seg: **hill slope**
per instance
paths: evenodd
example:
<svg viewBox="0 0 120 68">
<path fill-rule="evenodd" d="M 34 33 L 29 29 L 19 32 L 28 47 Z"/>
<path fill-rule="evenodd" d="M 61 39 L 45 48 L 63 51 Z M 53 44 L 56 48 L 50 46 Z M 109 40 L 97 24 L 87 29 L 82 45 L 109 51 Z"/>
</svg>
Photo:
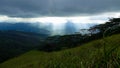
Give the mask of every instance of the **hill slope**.
<svg viewBox="0 0 120 68">
<path fill-rule="evenodd" d="M 118 35 L 114 35 L 110 37 L 108 37 L 104 39 L 94 41 L 86 44 L 82 46 L 66 50 L 55 52 L 48 52 L 50 53 L 45 52 L 35 51 L 31 51 L 25 54 L 5 62 L 1 64 L 0 63 L 0 68 L 89 68 L 87 67 L 92 68 L 108 68 L 106 67 L 105 66 L 106 63 L 108 67 L 109 68 L 109 65 L 112 68 L 117 67 L 115 68 L 119 68 L 120 66 L 120 47 L 117 46 L 120 46 L 120 34 Z M 103 44 L 104 46 L 105 44 L 105 50 L 104 48 Z"/>
<path fill-rule="evenodd" d="M 19 55 L 29 51 L 29 50 L 34 49 L 41 45 L 42 41 L 47 37 L 47 35 L 34 33 L 29 32 L 17 31 L 0 31 L 0 63 L 4 61 Z"/>
</svg>

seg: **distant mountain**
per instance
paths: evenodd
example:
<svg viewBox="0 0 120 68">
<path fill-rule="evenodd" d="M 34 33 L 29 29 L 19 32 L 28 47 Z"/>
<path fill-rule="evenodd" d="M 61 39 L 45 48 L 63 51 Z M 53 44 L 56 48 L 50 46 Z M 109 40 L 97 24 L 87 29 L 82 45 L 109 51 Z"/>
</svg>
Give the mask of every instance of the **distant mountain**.
<svg viewBox="0 0 120 68">
<path fill-rule="evenodd" d="M 76 28 L 75 24 L 69 21 L 65 23 L 65 34 L 73 34 L 77 31 Z"/>
<path fill-rule="evenodd" d="M 91 24 L 87 23 L 74 23 L 70 21 L 67 21 L 65 24 L 65 26 L 57 27 L 52 25 L 54 24 L 50 23 L 43 23 L 45 24 L 41 23 L 25 23 L 21 22 L 17 23 L 5 23 L 7 22 L 0 23 L 0 30 L 4 31 L 7 30 L 12 30 L 19 31 L 30 32 L 43 34 L 52 35 L 60 35 L 73 34 L 80 31 L 80 29 L 84 29 L 82 28 L 86 29 L 87 27 L 87 29 L 97 24 L 93 23 L 89 23 Z M 54 27 L 54 31 L 53 29 Z"/>
<path fill-rule="evenodd" d="M 0 23 L 0 30 L 4 31 L 5 30 L 13 30 L 18 31 L 31 32 L 43 34 L 50 34 L 50 33 L 47 29 L 46 27 L 46 29 L 44 28 L 39 27 L 38 24 L 39 23 Z M 40 23 L 39 24 L 40 26 Z"/>
<path fill-rule="evenodd" d="M 79 30 L 84 29 L 88 29 L 93 26 L 97 25 L 97 23 L 74 23 L 70 21 L 68 21 L 65 23 L 65 27 L 64 32 L 66 34 L 75 34 L 76 32 L 80 32 L 81 34 L 81 31 Z"/>
</svg>

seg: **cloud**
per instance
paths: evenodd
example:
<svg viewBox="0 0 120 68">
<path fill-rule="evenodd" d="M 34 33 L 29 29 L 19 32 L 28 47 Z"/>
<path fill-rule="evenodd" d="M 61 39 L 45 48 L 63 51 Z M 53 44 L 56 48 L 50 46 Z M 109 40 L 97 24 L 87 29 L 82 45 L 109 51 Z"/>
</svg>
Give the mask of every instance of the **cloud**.
<svg viewBox="0 0 120 68">
<path fill-rule="evenodd" d="M 84 15 L 88 15 L 101 13 L 108 12 L 115 12 L 120 11 L 120 0 L 0 0 L 0 15 L 5 15 L 13 17 L 34 17 L 49 16 L 69 16 Z"/>
<path fill-rule="evenodd" d="M 59 25 L 67 22 L 68 21 L 72 21 L 74 23 L 103 23 L 107 21 L 108 21 L 109 18 L 114 18 L 112 17 L 116 18 L 120 16 L 120 11 L 119 13 L 115 12 L 111 13 L 105 13 L 97 15 L 85 16 L 78 16 L 64 17 L 39 17 L 29 18 L 15 17 L 11 17 L 4 15 L 0 15 L 0 22 L 2 23 L 3 22 L 14 23 L 18 23 L 22 22 L 27 23 L 37 23 L 35 22 L 40 23 L 52 23 L 56 25 Z"/>
</svg>

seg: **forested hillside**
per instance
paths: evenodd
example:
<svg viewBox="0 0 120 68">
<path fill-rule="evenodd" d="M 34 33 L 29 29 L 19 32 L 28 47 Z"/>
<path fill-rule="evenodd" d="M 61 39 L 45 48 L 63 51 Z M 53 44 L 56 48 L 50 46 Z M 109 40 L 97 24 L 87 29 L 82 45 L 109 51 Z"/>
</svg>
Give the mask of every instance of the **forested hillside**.
<svg viewBox="0 0 120 68">
<path fill-rule="evenodd" d="M 97 67 L 98 68 L 101 66 L 103 67 L 101 68 L 105 68 L 109 66 L 113 68 L 119 68 L 120 66 L 120 53 L 119 49 L 120 43 L 119 45 L 120 35 L 120 18 L 113 18 L 103 24 L 96 25 L 92 27 L 89 29 L 81 29 L 82 32 L 88 31 L 86 32 L 88 33 L 80 33 L 76 34 L 76 33 L 73 34 L 60 36 L 60 35 L 53 36 L 49 36 L 46 34 L 39 34 L 31 32 L 15 31 L 0 31 L 0 61 L 4 63 L 0 64 L 1 68 L 27 68 L 31 67 L 36 68 L 41 67 L 46 68 L 50 67 L 51 68 L 65 68 L 63 67 L 72 68 L 77 68 L 81 67 L 86 68 L 90 67 L 91 68 Z M 25 52 L 29 52 L 23 55 L 21 55 Z M 16 59 L 12 59 L 10 58 L 14 58 Z M 11 59 L 10 61 L 7 59 Z M 16 58 L 14 57 L 18 57 L 18 58 Z M 21 56 L 19 57 L 20 54 Z"/>
<path fill-rule="evenodd" d="M 19 56 L 19 55 L 29 51 L 30 50 L 36 49 L 38 46 L 41 46 L 42 42 L 47 36 L 48 35 L 40 34 L 32 33 L 28 32 L 16 31 L 0 31 L 0 62 L 2 62 L 11 58 L 16 57 L 14 56 Z"/>
<path fill-rule="evenodd" d="M 116 35 L 114 35 L 110 37 L 107 37 L 107 38 L 94 41 L 75 48 L 65 50 L 56 52 L 47 52 L 35 51 L 31 51 L 20 56 L 13 59 L 7 61 L 1 64 L 0 63 L 0 68 L 102 68 L 100 67 L 105 68 L 119 68 L 120 66 L 120 42 L 119 44 L 120 40 L 120 34 Z"/>
</svg>

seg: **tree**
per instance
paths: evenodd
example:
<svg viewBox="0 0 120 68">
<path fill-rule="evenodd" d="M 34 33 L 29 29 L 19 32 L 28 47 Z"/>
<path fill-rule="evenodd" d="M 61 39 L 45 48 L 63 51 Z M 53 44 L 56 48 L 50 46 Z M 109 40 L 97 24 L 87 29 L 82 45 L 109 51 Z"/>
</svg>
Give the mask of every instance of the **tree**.
<svg viewBox="0 0 120 68">
<path fill-rule="evenodd" d="M 114 29 L 112 29 L 112 31 L 117 30 L 115 29 L 119 30 L 120 30 L 120 29 L 118 29 L 120 26 L 120 18 L 111 18 L 113 19 L 109 19 L 109 21 L 104 24 L 100 24 L 92 27 L 88 30 L 91 30 L 96 29 L 100 31 L 98 32 L 102 34 L 105 30 L 109 28 L 113 28 L 114 25 Z M 119 31 L 119 32 L 120 32 L 120 31 Z"/>
</svg>

